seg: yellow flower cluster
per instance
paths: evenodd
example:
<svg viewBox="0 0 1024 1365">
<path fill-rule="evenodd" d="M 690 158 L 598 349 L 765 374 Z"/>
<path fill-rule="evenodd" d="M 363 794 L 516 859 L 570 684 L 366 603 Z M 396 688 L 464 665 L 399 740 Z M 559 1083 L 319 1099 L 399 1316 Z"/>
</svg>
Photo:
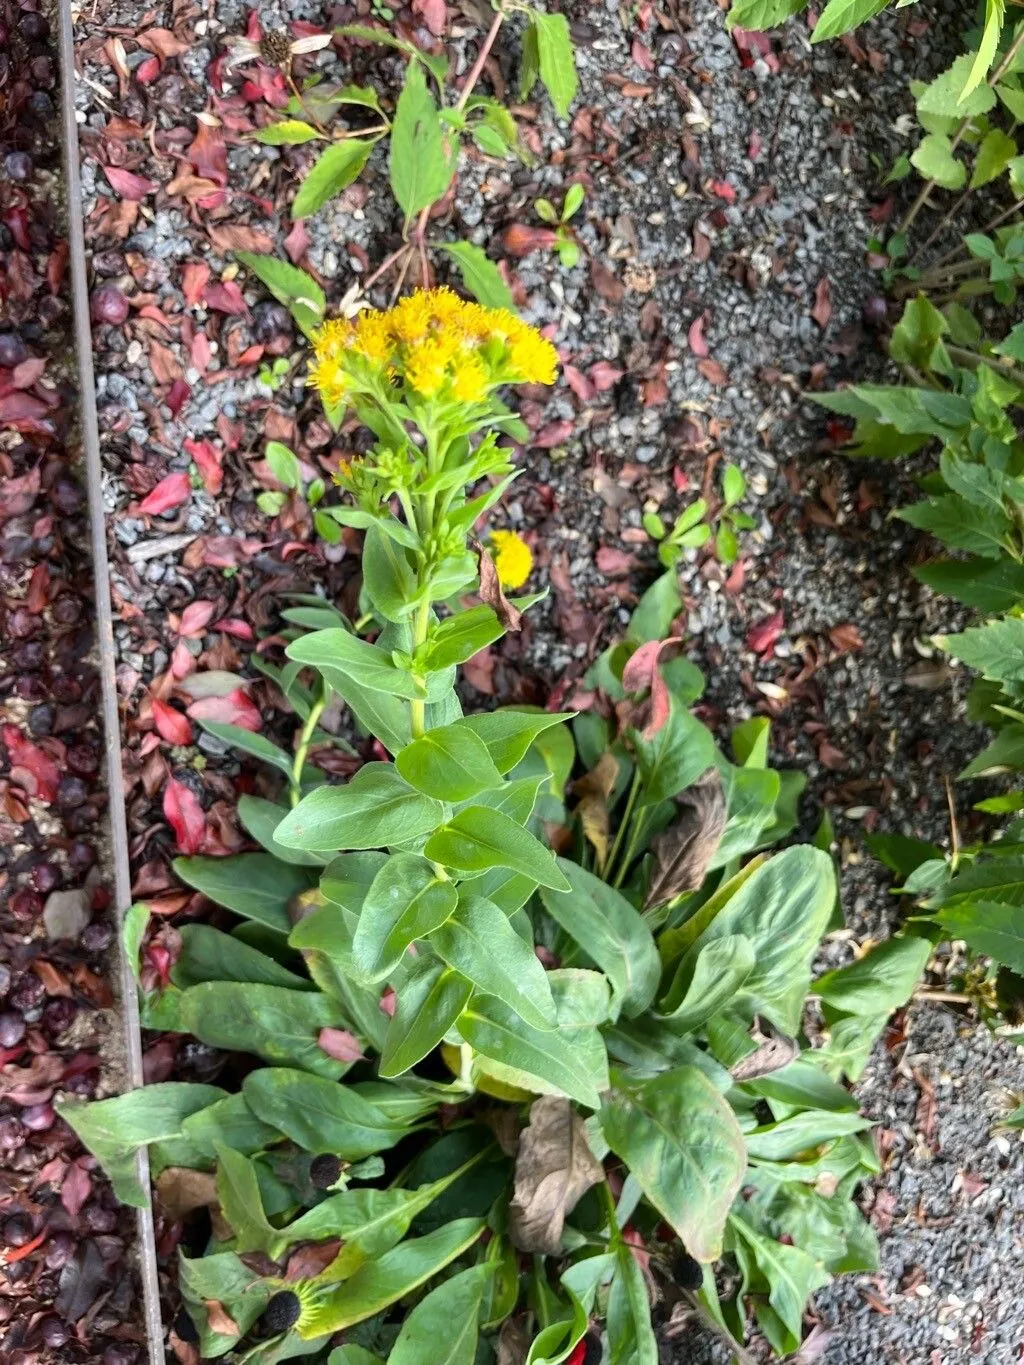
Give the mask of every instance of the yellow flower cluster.
<svg viewBox="0 0 1024 1365">
<path fill-rule="evenodd" d="M 524 585 L 533 569 L 533 556 L 529 546 L 517 533 L 506 530 L 496 530 L 491 533 L 490 540 L 499 581 L 502 587 L 514 590 Z"/>
<path fill-rule="evenodd" d="M 390 381 L 403 380 L 421 398 L 445 397 L 457 402 L 474 403 L 484 400 L 492 389 L 508 383 L 554 383 L 558 358 L 554 345 L 508 310 L 488 308 L 464 301 L 446 287 L 413 293 L 387 312 L 366 311 L 354 322 L 343 319 L 327 321 L 314 338 L 315 360 L 308 380 L 330 406 L 339 404 L 359 381 L 359 372 L 368 365 Z"/>
</svg>

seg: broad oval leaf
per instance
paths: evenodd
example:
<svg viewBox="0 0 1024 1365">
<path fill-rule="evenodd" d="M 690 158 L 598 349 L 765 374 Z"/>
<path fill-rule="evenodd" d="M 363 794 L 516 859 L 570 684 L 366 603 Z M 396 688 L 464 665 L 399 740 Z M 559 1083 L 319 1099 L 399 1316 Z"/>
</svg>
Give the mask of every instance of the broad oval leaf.
<svg viewBox="0 0 1024 1365">
<path fill-rule="evenodd" d="M 541 842 L 515 821 L 500 811 L 481 806 L 471 806 L 459 812 L 431 836 L 424 849 L 425 856 L 466 874 L 483 872 L 492 867 L 506 867 L 533 879 L 539 884 L 555 890 L 568 891 L 569 883 L 557 864 L 554 856 Z"/>
<path fill-rule="evenodd" d="M 499 772 L 507 773 L 522 760 L 538 735 L 552 726 L 572 720 L 575 713 L 529 712 L 506 709 L 499 710 L 465 717 L 465 724 L 484 741 Z"/>
<path fill-rule="evenodd" d="M 438 1046 L 459 1017 L 472 996 L 473 985 L 458 973 L 435 962 L 427 962 L 407 978 L 398 994 L 395 1013 L 388 1028 L 380 1063 L 380 1074 L 385 1077 L 396 1077 L 409 1070 Z"/>
<path fill-rule="evenodd" d="M 682 960 L 672 984 L 661 1006 L 665 1020 L 677 1034 L 692 1032 L 721 1010 L 727 1007 L 738 990 L 751 974 L 756 960 L 753 946 L 744 935 L 729 935 L 693 950 Z"/>
<path fill-rule="evenodd" d="M 275 831 L 275 839 L 285 847 L 322 852 L 345 849 L 370 849 L 406 842 L 428 832 L 440 824 L 444 816 L 443 804 L 411 788 L 389 763 L 373 762 L 363 766 L 345 786 L 323 786 L 311 792 L 288 814 Z"/>
<path fill-rule="evenodd" d="M 494 1273 L 495 1264 L 485 1262 L 456 1274 L 436 1287 L 419 1302 L 405 1320 L 388 1358 L 388 1365 L 446 1365 L 473 1365 L 478 1342 L 478 1319 L 486 1280 Z"/>
<path fill-rule="evenodd" d="M 462 720 L 449 725 L 429 730 L 396 755 L 395 766 L 407 782 L 429 796 L 454 803 L 467 800 L 486 790 L 500 785 L 501 777 L 483 740 Z"/>
<path fill-rule="evenodd" d="M 408 66 L 404 85 L 398 100 L 391 132 L 389 162 L 391 187 L 407 221 L 442 197 L 448 188 L 455 166 L 456 144 L 439 119 L 437 104 L 430 90 L 420 62 L 413 60 Z"/>
<path fill-rule="evenodd" d="M 565 1095 L 592 1109 L 600 1107 L 600 1096 L 588 1069 L 558 1030 L 538 1030 L 526 1023 L 521 1016 L 496 998 L 477 995 L 458 1020 L 458 1029 L 463 1038 L 485 1057 L 514 1068 L 536 1079 L 535 1090 Z"/>
<path fill-rule="evenodd" d="M 350 1087 L 291 1068 L 273 1067 L 255 1071 L 245 1078 L 242 1089 L 246 1102 L 259 1119 L 282 1133 L 306 1151 L 316 1153 L 331 1152 L 345 1160 L 356 1161 L 395 1146 L 410 1130 L 405 1122 L 389 1118 Z"/>
<path fill-rule="evenodd" d="M 600 1125 L 612 1150 L 626 1162 L 645 1195 L 677 1233 L 689 1253 L 701 1262 L 711 1262 L 721 1256 L 724 1227 L 731 1205 L 741 1186 L 746 1166 L 744 1138 L 729 1103 L 698 1068 L 685 1066 L 639 1083 L 615 1076 L 613 1094 L 600 1113 Z"/>
<path fill-rule="evenodd" d="M 430 945 L 442 960 L 486 994 L 497 997 L 537 1029 L 553 1028 L 556 1022 L 555 1008 L 545 972 L 531 945 L 520 937 L 503 911 L 483 897 L 463 893 L 454 914 L 429 937 Z"/>
<path fill-rule="evenodd" d="M 437 930 L 449 919 L 456 908 L 458 894 L 451 880 L 440 881 L 430 861 L 413 854 L 397 853 L 387 860 L 368 889 L 362 904 L 352 946 L 353 961 L 359 973 L 368 981 L 378 981 L 387 977 L 399 963 L 411 944 Z"/>
<path fill-rule="evenodd" d="M 221 858 L 199 856 L 175 859 L 172 865 L 176 875 L 189 886 L 201 892 L 215 903 L 251 920 L 286 933 L 291 925 L 287 907 L 292 900 L 315 884 L 315 873 L 282 861 L 268 853 L 250 853 Z"/>
<path fill-rule="evenodd" d="M 620 892 L 570 860 L 559 857 L 558 863 L 569 884 L 569 892 L 563 895 L 542 888 L 541 895 L 546 911 L 577 943 L 586 957 L 598 965 L 609 979 L 617 1007 L 631 1017 L 638 1015 L 650 1005 L 657 991 L 661 973 L 661 964 L 651 932 L 643 918 Z"/>
</svg>

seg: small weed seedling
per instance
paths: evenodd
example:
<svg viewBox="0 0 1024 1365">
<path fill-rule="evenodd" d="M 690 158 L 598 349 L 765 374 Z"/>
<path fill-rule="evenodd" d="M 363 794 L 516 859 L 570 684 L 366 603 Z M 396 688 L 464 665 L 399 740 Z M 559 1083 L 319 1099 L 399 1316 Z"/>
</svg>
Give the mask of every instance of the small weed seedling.
<svg viewBox="0 0 1024 1365">
<path fill-rule="evenodd" d="M 554 247 L 563 266 L 569 268 L 576 266 L 580 259 L 581 251 L 574 232 L 569 223 L 582 206 L 585 196 L 585 187 L 579 183 L 573 183 L 566 192 L 560 213 L 549 199 L 539 198 L 533 207 L 540 218 L 555 229 Z"/>
<path fill-rule="evenodd" d="M 739 556 L 738 532 L 755 529 L 757 523 L 750 515 L 738 510 L 737 505 L 744 497 L 747 487 L 745 477 L 736 465 L 724 466 L 721 479 L 722 502 L 715 518 L 709 517 L 709 503 L 701 497 L 682 511 L 670 531 L 657 511 L 645 514 L 643 525 L 648 534 L 659 543 L 659 559 L 666 568 L 674 567 L 685 550 L 701 548 L 714 536 L 716 557 L 724 564 L 732 565 Z"/>
</svg>

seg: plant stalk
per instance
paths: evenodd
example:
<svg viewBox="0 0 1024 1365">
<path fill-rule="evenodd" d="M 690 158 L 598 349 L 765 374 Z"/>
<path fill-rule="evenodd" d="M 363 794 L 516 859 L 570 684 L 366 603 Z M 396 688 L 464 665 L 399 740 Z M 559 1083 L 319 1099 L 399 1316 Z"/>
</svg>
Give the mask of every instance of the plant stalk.
<svg viewBox="0 0 1024 1365">
<path fill-rule="evenodd" d="M 297 805 L 301 798 L 301 784 L 302 774 L 314 733 L 326 705 L 326 690 L 322 689 L 320 695 L 311 707 L 309 715 L 303 726 L 293 762 L 290 783 L 290 802 L 293 807 Z"/>
</svg>

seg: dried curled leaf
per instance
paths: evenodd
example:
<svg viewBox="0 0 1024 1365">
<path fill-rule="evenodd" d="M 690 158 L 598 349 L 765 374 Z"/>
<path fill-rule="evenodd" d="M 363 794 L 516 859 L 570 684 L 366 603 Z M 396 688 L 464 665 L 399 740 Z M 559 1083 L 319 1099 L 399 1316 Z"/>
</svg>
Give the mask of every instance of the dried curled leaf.
<svg viewBox="0 0 1024 1365">
<path fill-rule="evenodd" d="M 474 541 L 474 546 L 479 558 L 479 594 L 481 601 L 492 608 L 505 629 L 512 632 L 520 632 L 522 613 L 508 599 L 503 592 L 493 558 L 484 546 Z"/>
<path fill-rule="evenodd" d="M 657 861 L 645 902 L 645 910 L 656 908 L 685 893 L 699 888 L 721 839 L 727 819 L 727 807 L 720 777 L 716 769 L 711 769 L 701 779 L 678 798 L 680 810 L 678 819 L 653 841 L 651 846 Z"/>
<path fill-rule="evenodd" d="M 800 1052 L 799 1044 L 792 1038 L 782 1033 L 774 1033 L 769 1036 L 756 1032 L 755 1039 L 759 1044 L 755 1050 L 739 1061 L 730 1069 L 733 1079 L 738 1083 L 755 1080 L 773 1073 L 788 1065 L 798 1057 Z"/>
<path fill-rule="evenodd" d="M 604 752 L 594 768 L 574 783 L 574 791 L 580 798 L 576 810 L 585 837 L 595 850 L 599 871 L 603 872 L 608 855 L 610 826 L 608 802 L 614 790 L 619 770 L 619 762 L 610 752 Z"/>
<path fill-rule="evenodd" d="M 509 1211 L 509 1236 L 514 1245 L 526 1252 L 555 1255 L 559 1253 L 565 1218 L 585 1192 L 603 1179 L 603 1168 L 588 1146 L 583 1122 L 567 1099 L 555 1096 L 542 1096 L 531 1105 L 529 1125 L 521 1135 L 515 1170 L 514 1195 Z"/>
</svg>

